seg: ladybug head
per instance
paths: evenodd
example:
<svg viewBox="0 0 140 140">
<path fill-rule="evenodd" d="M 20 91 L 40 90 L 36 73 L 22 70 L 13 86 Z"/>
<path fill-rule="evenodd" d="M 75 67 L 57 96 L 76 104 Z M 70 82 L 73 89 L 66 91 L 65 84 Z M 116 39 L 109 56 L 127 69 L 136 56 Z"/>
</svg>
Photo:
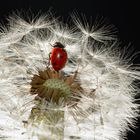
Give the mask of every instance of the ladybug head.
<svg viewBox="0 0 140 140">
<path fill-rule="evenodd" d="M 59 42 L 56 42 L 53 47 L 64 48 L 66 47 Z"/>
</svg>

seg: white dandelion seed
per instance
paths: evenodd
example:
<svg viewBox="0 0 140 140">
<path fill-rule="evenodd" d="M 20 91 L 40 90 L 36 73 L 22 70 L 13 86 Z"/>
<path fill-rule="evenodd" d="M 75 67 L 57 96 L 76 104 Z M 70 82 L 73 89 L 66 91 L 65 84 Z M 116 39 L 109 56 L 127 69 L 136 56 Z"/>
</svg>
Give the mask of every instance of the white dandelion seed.
<svg viewBox="0 0 140 140">
<path fill-rule="evenodd" d="M 136 80 L 140 80 L 139 66 L 132 65 L 132 62 L 134 55 L 127 54 L 122 52 L 114 35 L 110 33 L 111 26 L 106 26 L 100 27 L 97 23 L 97 26 L 91 26 L 86 22 L 82 23 L 79 17 L 73 15 L 72 17 L 75 24 L 73 28 L 63 24 L 49 15 L 28 22 L 17 16 L 10 18 L 10 22 L 8 28 L 3 28 L 0 37 L 0 139 L 5 140 L 47 140 L 103 140 L 123 140 L 128 130 L 135 125 L 135 120 L 138 115 L 138 105 L 134 103 L 135 99 L 134 98 L 139 91 Z M 52 49 L 52 45 L 57 42 L 60 42 L 65 45 L 68 56 L 68 61 L 63 70 L 57 73 L 51 67 L 47 67 L 49 59 L 48 55 Z"/>
</svg>

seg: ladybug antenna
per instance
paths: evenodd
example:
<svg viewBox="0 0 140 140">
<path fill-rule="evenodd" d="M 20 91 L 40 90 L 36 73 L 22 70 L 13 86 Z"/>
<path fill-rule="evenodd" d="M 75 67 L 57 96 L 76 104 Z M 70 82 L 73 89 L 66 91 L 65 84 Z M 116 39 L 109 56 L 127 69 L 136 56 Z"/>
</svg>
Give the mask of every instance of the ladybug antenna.
<svg viewBox="0 0 140 140">
<path fill-rule="evenodd" d="M 50 42 L 49 44 L 53 47 L 53 46 Z"/>
</svg>

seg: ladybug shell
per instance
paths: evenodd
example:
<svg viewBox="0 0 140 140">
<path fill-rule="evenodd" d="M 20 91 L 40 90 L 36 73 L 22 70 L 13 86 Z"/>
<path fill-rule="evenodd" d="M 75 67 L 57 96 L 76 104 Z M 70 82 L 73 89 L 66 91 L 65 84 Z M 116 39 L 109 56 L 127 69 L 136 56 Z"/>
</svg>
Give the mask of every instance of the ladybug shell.
<svg viewBox="0 0 140 140">
<path fill-rule="evenodd" d="M 67 61 L 67 51 L 66 53 L 65 49 L 59 47 L 55 47 L 54 49 L 53 47 L 51 54 L 50 59 L 53 69 L 57 71 L 61 70 L 65 65 Z"/>
</svg>

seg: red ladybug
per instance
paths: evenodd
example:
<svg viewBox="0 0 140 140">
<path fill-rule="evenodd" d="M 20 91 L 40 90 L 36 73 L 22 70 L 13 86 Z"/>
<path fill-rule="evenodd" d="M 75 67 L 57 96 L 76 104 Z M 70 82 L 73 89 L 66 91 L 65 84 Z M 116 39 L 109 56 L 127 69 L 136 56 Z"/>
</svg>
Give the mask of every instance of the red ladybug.
<svg viewBox="0 0 140 140">
<path fill-rule="evenodd" d="M 54 70 L 58 71 L 62 69 L 65 65 L 67 61 L 67 53 L 65 49 L 64 48 L 66 47 L 59 42 L 56 42 L 55 45 L 54 45 L 52 50 L 50 54 L 50 61 L 52 66 Z"/>
</svg>

